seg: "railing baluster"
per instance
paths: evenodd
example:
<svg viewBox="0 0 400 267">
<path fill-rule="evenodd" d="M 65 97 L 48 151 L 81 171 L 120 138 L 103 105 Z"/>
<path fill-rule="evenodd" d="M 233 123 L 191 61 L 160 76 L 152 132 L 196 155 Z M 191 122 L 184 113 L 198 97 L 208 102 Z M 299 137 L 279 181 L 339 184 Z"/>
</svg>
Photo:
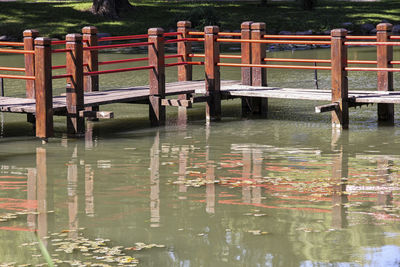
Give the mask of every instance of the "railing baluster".
<svg viewBox="0 0 400 267">
<path fill-rule="evenodd" d="M 206 86 L 206 96 L 208 96 L 206 107 L 206 120 L 208 124 L 212 120 L 217 121 L 221 119 L 221 106 L 220 83 L 220 69 L 218 65 L 219 61 L 219 44 L 216 40 L 218 37 L 219 27 L 215 26 L 208 26 L 204 28 L 205 36 L 204 34 L 205 64 Z"/>
<path fill-rule="evenodd" d="M 150 94 L 149 99 L 150 103 L 149 108 L 149 114 L 150 122 L 152 126 L 157 126 L 165 124 L 166 116 L 165 110 L 165 106 L 161 106 L 161 99 L 165 98 L 165 70 L 164 47 L 164 39 L 163 35 L 164 31 L 162 28 L 152 28 L 148 30 L 148 42 L 153 44 L 148 46 L 148 59 L 149 65 L 153 67 L 153 68 L 149 70 L 149 84 Z"/>
<path fill-rule="evenodd" d="M 393 60 L 393 46 L 383 46 L 377 46 L 377 68 L 392 68 L 392 66 L 389 62 Z M 377 71 L 377 87 L 378 91 L 393 91 L 393 73 L 386 71 Z M 393 124 L 394 122 L 394 104 L 378 104 L 378 121 Z M 392 24 L 388 23 L 381 23 L 377 25 L 377 42 L 389 42 L 392 28 Z"/>
<path fill-rule="evenodd" d="M 339 103 L 338 108 L 334 111 L 332 111 L 332 128 L 338 128 L 347 129 L 349 121 L 348 100 L 348 85 L 347 72 L 345 69 L 347 66 L 347 47 L 344 43 L 347 34 L 347 30 L 343 29 L 336 29 L 331 31 L 331 71 L 332 93 L 332 103 Z"/>
<path fill-rule="evenodd" d="M 66 53 L 66 72 L 70 75 L 67 79 L 66 97 L 67 107 L 67 128 L 68 134 L 73 135 L 77 135 L 84 134 L 85 129 L 85 125 L 84 118 L 79 115 L 79 112 L 84 109 L 83 78 L 83 54 L 82 35 L 78 34 L 68 34 L 66 37 L 66 48 L 71 51 Z"/>
<path fill-rule="evenodd" d="M 35 39 L 35 88 L 36 110 L 36 137 L 46 139 L 49 137 L 53 136 L 53 113 L 52 90 L 52 77 L 51 44 L 51 39 L 40 37 Z"/>
</svg>

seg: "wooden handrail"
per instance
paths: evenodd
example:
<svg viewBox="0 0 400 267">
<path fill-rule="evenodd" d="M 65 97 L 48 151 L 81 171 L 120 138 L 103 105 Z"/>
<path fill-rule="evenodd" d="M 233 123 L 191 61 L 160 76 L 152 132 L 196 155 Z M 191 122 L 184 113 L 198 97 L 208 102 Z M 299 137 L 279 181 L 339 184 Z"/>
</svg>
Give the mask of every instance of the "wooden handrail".
<svg viewBox="0 0 400 267">
<path fill-rule="evenodd" d="M 116 73 L 132 71 L 143 70 L 155 68 L 152 66 L 141 66 L 143 67 L 138 67 L 126 68 L 110 70 L 97 71 L 91 72 L 85 72 L 84 74 L 85 76 L 89 76 L 103 74 L 107 74 Z"/>
<path fill-rule="evenodd" d="M 31 80 L 35 80 L 35 76 L 28 76 L 16 75 L 0 74 L 0 78 L 16 79 Z"/>
<path fill-rule="evenodd" d="M 301 44 L 320 45 L 331 45 L 330 41 L 311 41 L 285 40 L 259 40 L 239 39 L 217 38 L 217 42 L 222 42 L 241 43 L 255 43 L 274 44 Z"/>
<path fill-rule="evenodd" d="M 0 67 L 0 71 L 12 71 L 25 72 L 25 68 L 8 67 Z"/>
<path fill-rule="evenodd" d="M 34 50 L 25 50 L 9 49 L 0 49 L 0 53 L 4 53 L 17 54 L 33 54 L 35 53 Z"/>
<path fill-rule="evenodd" d="M 400 46 L 400 42 L 345 42 L 344 44 L 349 46 L 350 45 L 355 45 L 365 46 L 363 45 L 372 46 Z"/>
<path fill-rule="evenodd" d="M 84 50 L 94 50 L 111 49 L 115 48 L 130 47 L 147 46 L 152 45 L 152 43 L 150 42 L 140 42 L 138 43 L 134 43 L 122 44 L 108 45 L 98 46 L 84 47 Z"/>
<path fill-rule="evenodd" d="M 252 64 L 232 63 L 219 63 L 216 65 L 220 66 L 229 67 L 248 67 L 267 68 L 286 69 L 307 69 L 316 70 L 314 69 L 321 70 L 331 70 L 331 67 L 329 66 L 310 66 L 290 65 L 278 65 L 258 64 Z"/>
<path fill-rule="evenodd" d="M 24 43 L 22 42 L 0 42 L 0 46 L 24 46 Z"/>
</svg>

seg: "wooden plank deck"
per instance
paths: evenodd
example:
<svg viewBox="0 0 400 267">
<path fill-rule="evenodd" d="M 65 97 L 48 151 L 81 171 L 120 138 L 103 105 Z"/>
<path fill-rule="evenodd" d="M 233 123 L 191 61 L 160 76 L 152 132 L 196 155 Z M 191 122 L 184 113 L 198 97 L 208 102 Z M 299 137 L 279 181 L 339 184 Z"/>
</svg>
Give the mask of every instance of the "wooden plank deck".
<svg viewBox="0 0 400 267">
<path fill-rule="evenodd" d="M 331 90 L 304 89 L 298 88 L 288 88 L 268 87 L 246 86 L 238 83 L 227 86 L 224 85 L 220 87 L 224 95 L 235 97 L 240 97 L 244 96 L 251 97 L 257 97 L 276 98 L 285 99 L 304 100 L 331 101 Z M 387 103 L 400 104 L 400 91 L 349 91 L 349 97 L 350 101 L 358 103 Z"/>
<path fill-rule="evenodd" d="M 331 90 L 304 89 L 294 88 L 262 87 L 241 85 L 239 81 L 226 80 L 221 82 L 221 88 L 222 94 L 226 97 L 259 97 L 289 99 L 300 100 L 308 100 L 331 101 Z M 136 86 L 136 87 L 106 90 L 95 92 L 85 93 L 85 106 L 89 106 L 102 105 L 116 103 L 126 103 L 135 102 L 148 99 L 149 93 L 149 86 Z M 389 103 L 400 104 L 400 92 L 360 91 L 350 91 L 349 94 L 350 101 L 358 103 Z M 0 97 L 0 111 L 4 112 L 25 113 L 35 113 L 35 100 L 31 99 L 10 97 Z M 166 86 L 166 96 L 194 93 L 204 95 L 205 91 L 204 81 L 189 81 L 185 82 L 180 82 L 168 83 Z M 66 110 L 66 96 L 55 96 L 53 99 L 53 106 L 54 112 L 62 112 Z"/>
<path fill-rule="evenodd" d="M 84 99 L 85 103 L 85 106 L 89 106 L 102 105 L 116 103 L 128 103 L 143 100 L 147 100 L 149 96 L 149 86 L 136 86 L 136 87 L 116 89 L 85 93 Z M 4 112 L 25 113 L 35 113 L 36 108 L 34 99 L 19 98 L 11 97 L 0 97 L 0 111 Z M 204 81 L 199 81 L 195 82 L 176 82 L 167 84 L 166 89 L 166 95 L 173 95 L 194 93 L 197 88 L 204 87 Z M 65 95 L 53 97 L 53 108 L 55 112 L 66 111 L 66 99 Z"/>
</svg>

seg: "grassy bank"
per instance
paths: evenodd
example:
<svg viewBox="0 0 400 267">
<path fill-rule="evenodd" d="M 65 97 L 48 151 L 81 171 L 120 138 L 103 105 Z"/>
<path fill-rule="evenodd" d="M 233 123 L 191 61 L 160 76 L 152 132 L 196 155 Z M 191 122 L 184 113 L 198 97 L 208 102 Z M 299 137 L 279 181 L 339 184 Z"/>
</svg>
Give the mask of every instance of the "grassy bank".
<svg viewBox="0 0 400 267">
<path fill-rule="evenodd" d="M 88 25 L 97 26 L 101 32 L 107 32 L 113 35 L 121 35 L 143 33 L 150 27 L 162 27 L 169 30 L 174 28 L 178 20 L 190 19 L 199 30 L 206 24 L 218 24 L 225 30 L 236 30 L 240 28 L 240 22 L 248 20 L 267 22 L 268 33 L 277 33 L 282 30 L 291 31 L 302 31 L 311 29 L 315 32 L 322 32 L 337 27 L 341 27 L 344 22 L 352 22 L 351 30 L 358 31 L 361 24 L 368 23 L 376 24 L 385 19 L 394 24 L 400 23 L 400 6 L 397 0 L 384 0 L 380 2 L 352 2 L 320 0 L 318 6 L 312 11 L 303 11 L 295 2 L 278 2 L 270 3 L 266 6 L 259 6 L 258 2 L 250 3 L 222 2 L 209 3 L 150 1 L 131 1 L 135 8 L 123 12 L 120 19 L 115 21 L 93 15 L 88 11 L 91 5 L 91 0 L 76 2 L 45 2 L 33 3 L 29 1 L 7 2 L 0 2 L 0 35 L 21 37 L 23 30 L 33 28 L 39 30 L 43 36 L 62 38 L 66 33 L 79 32 L 82 27 Z"/>
</svg>

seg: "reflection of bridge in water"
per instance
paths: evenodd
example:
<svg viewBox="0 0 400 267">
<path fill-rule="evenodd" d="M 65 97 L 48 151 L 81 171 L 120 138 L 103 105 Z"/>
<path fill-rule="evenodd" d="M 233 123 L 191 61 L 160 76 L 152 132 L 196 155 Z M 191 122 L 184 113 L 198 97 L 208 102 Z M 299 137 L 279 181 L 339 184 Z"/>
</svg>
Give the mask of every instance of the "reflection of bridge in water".
<svg viewBox="0 0 400 267">
<path fill-rule="evenodd" d="M 175 178 L 169 188 L 177 191 L 177 201 L 192 201 L 204 203 L 206 214 L 216 214 L 226 205 L 252 206 L 258 209 L 294 210 L 308 212 L 331 213 L 331 227 L 336 228 L 347 228 L 349 218 L 355 211 L 349 212 L 352 206 L 365 201 L 384 208 L 394 204 L 393 191 L 399 191 L 398 184 L 393 182 L 399 180 L 399 173 L 390 171 L 394 162 L 400 159 L 394 156 L 390 158 L 383 156 L 361 155 L 357 156 L 372 163 L 377 167 L 365 173 L 357 167 L 349 168 L 349 157 L 346 151 L 346 140 L 334 133 L 332 137 L 332 154 L 328 159 L 323 161 L 323 171 L 313 172 L 317 165 L 307 161 L 316 156 L 321 157 L 321 150 L 267 146 L 260 146 L 256 144 L 231 144 L 231 154 L 210 158 L 210 148 L 207 144 L 204 153 L 198 153 L 194 146 L 186 145 L 175 145 L 160 142 L 160 134 L 156 133 L 150 150 L 149 190 L 148 195 L 150 227 L 159 227 L 168 220 L 166 212 L 162 212 L 162 196 L 161 185 L 165 183 L 159 169 L 169 165 L 163 159 L 177 158 L 177 166 L 173 165 Z M 14 211 L 28 210 L 27 227 L 0 227 L 4 230 L 17 230 L 36 231 L 41 238 L 48 235 L 49 212 L 57 205 L 53 190 L 54 182 L 48 183 L 47 149 L 39 146 L 36 150 L 36 168 L 19 168 L 15 166 L 1 165 L 2 188 L 15 184 L 15 180 L 22 181 L 20 189 L 26 187 L 26 199 L 2 199 L 3 210 Z M 96 216 L 96 199 L 102 195 L 96 192 L 96 172 L 99 166 L 103 169 L 113 169 L 113 163 L 106 159 L 91 163 L 84 159 L 75 145 L 70 160 L 66 163 L 68 224 L 69 236 L 75 238 L 79 228 L 79 210 L 89 217 Z M 382 211 L 369 213 L 373 218 L 393 221 L 400 220 L 395 215 Z M 93 143 L 88 132 L 85 145 L 88 152 L 92 149 Z M 192 200 L 192 192 L 201 193 L 203 199 Z M 290 159 L 282 166 L 279 162 L 279 156 Z M 367 185 L 358 183 L 367 175 L 369 181 Z M 209 127 L 204 142 L 209 143 Z M 190 181 L 197 179 L 197 189 Z M 83 192 L 77 187 L 84 182 Z M 70 146 L 66 140 L 63 146 Z M 315 203 L 320 203 L 317 208 Z"/>
</svg>

